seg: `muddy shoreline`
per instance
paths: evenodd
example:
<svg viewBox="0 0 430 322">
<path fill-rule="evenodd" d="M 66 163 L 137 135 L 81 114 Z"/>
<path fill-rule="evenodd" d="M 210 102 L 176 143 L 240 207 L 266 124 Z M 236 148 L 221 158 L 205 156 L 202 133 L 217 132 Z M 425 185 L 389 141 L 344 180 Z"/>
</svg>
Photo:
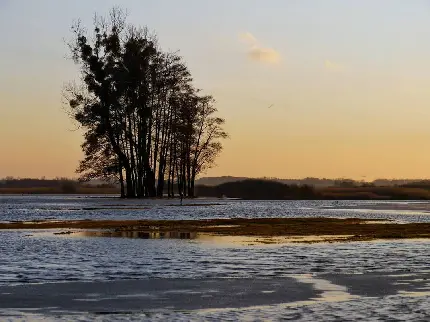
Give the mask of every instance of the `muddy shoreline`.
<svg viewBox="0 0 430 322">
<path fill-rule="evenodd" d="M 227 236 L 281 237 L 296 236 L 322 236 L 349 235 L 344 241 L 351 241 L 383 239 L 430 238 L 430 223 L 410 223 L 404 224 L 390 223 L 380 220 L 369 220 L 353 218 L 346 219 L 324 218 L 272 218 L 250 219 L 237 218 L 233 219 L 189 220 L 90 220 L 68 221 L 37 221 L 0 223 L 0 229 L 6 230 L 35 229 L 60 229 L 101 230 L 107 232 L 164 232 L 205 233 Z"/>
</svg>

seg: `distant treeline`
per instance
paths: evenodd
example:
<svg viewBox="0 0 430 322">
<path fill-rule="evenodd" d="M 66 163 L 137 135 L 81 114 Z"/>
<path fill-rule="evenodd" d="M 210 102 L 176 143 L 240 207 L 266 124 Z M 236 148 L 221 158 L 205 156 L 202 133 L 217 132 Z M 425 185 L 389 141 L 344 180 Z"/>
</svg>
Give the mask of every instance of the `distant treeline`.
<svg viewBox="0 0 430 322">
<path fill-rule="evenodd" d="M 209 186 L 201 185 L 196 187 L 198 196 L 203 197 L 223 197 L 244 199 L 251 200 L 351 200 L 430 200 L 430 184 L 427 188 L 419 187 L 414 187 L 388 186 L 384 187 L 364 186 L 337 186 L 318 188 L 313 187 L 309 185 L 285 184 L 275 181 L 259 179 L 247 179 L 240 181 L 228 182 L 215 186 Z"/>
<path fill-rule="evenodd" d="M 214 186 L 197 186 L 197 193 L 199 196 L 212 197 L 223 197 L 236 198 L 252 200 L 272 200 L 295 199 L 313 199 L 317 198 L 318 194 L 314 188 L 308 185 L 288 185 L 274 181 L 258 179 L 248 179 L 243 181 L 229 182 Z"/>
<path fill-rule="evenodd" d="M 421 180 L 419 181 L 411 182 L 401 185 L 401 187 L 410 188 L 417 188 L 426 189 L 430 189 L 430 180 Z"/>
<path fill-rule="evenodd" d="M 247 179 L 239 181 L 232 181 L 210 186 L 201 184 L 196 186 L 196 197 L 213 197 L 218 198 L 223 197 L 253 200 L 334 200 L 430 200 L 430 181 L 424 180 L 396 186 L 383 186 L 363 185 L 355 186 L 346 184 L 327 187 L 316 187 L 304 184 L 286 184 L 276 181 L 264 179 Z M 99 181 L 92 181 L 88 183 L 83 183 L 75 180 L 64 178 L 49 179 L 13 178 L 0 179 L 0 194 L 115 194 L 120 195 L 120 189 L 118 185 L 110 184 Z M 169 195 L 165 185 L 164 194 Z M 179 196 L 177 194 L 170 197 Z"/>
<path fill-rule="evenodd" d="M 299 179 L 286 179 L 270 177 L 256 178 L 243 177 L 225 176 L 219 177 L 203 177 L 197 180 L 196 184 L 200 185 L 211 186 L 219 185 L 224 183 L 242 181 L 250 179 L 256 179 L 274 181 L 290 185 L 308 185 L 316 188 L 331 187 L 376 187 L 413 186 L 421 187 L 426 185 L 430 187 L 430 180 L 416 179 L 377 179 L 372 181 L 360 180 L 356 180 L 345 178 L 330 179 L 328 178 L 318 178 L 310 177 Z"/>
</svg>

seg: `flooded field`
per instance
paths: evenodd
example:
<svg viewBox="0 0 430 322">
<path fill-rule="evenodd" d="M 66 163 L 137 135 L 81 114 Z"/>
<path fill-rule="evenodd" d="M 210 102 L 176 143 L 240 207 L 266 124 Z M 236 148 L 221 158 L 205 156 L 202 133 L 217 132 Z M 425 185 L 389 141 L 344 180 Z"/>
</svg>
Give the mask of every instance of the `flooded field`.
<svg viewBox="0 0 430 322">
<path fill-rule="evenodd" d="M 378 218 L 396 220 L 406 222 L 430 222 L 430 203 L 417 201 L 331 201 L 327 200 L 307 201 L 250 201 L 219 199 L 205 199 L 185 200 L 182 207 L 178 199 L 152 200 L 129 200 L 125 201 L 118 198 L 102 196 L 62 196 L 30 195 L 26 196 L 8 195 L 0 195 L 0 221 L 50 220 L 89 219 L 165 219 L 169 220 L 188 219 L 233 218 L 302 217 L 309 217 L 324 216 L 344 218 L 349 217 L 365 218 L 369 219 Z"/>
<path fill-rule="evenodd" d="M 177 320 L 181 321 L 258 320 L 353 321 L 357 320 L 428 321 L 430 317 L 430 240 L 421 240 L 319 243 L 259 243 L 246 240 L 238 243 L 227 239 L 200 238 L 192 234 L 171 234 L 164 236 L 91 236 L 92 233 L 68 234 L 63 230 L 28 230 L 0 230 L 0 320 L 62 321 L 130 321 Z M 0 222 L 17 221 L 87 219 L 186 219 L 286 217 L 353 217 L 369 219 L 377 218 L 399 222 L 430 222 L 430 204 L 417 202 L 311 201 L 274 201 L 200 200 L 186 201 L 182 207 L 177 200 L 151 201 L 127 201 L 111 198 L 48 196 L 0 196 Z"/>
</svg>

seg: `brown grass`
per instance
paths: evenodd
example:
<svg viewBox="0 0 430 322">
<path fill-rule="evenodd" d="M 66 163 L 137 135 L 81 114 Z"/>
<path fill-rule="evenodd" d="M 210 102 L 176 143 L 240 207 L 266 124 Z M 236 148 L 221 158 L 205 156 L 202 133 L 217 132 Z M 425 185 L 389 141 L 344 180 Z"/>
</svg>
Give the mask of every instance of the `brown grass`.
<svg viewBox="0 0 430 322">
<path fill-rule="evenodd" d="M 240 219 L 187 220 L 127 220 L 123 221 L 107 220 L 94 221 L 90 220 L 53 222 L 47 221 L 37 221 L 29 223 L 20 222 L 0 223 L 0 229 L 49 229 L 53 228 L 60 229 L 101 229 L 119 231 L 136 231 L 149 232 L 160 231 L 175 231 L 209 233 L 222 235 L 241 236 L 309 236 L 332 235 L 352 235 L 351 240 L 391 239 L 408 238 L 430 238 L 430 223 L 412 223 L 406 224 L 384 223 L 378 223 L 378 220 L 346 219 L 322 218 L 278 218 L 256 219 Z"/>
<path fill-rule="evenodd" d="M 354 187 L 350 188 L 332 187 L 319 189 L 318 191 L 323 199 L 393 199 L 426 200 L 430 200 L 430 191 L 425 189 L 417 188 L 388 187 Z"/>
</svg>

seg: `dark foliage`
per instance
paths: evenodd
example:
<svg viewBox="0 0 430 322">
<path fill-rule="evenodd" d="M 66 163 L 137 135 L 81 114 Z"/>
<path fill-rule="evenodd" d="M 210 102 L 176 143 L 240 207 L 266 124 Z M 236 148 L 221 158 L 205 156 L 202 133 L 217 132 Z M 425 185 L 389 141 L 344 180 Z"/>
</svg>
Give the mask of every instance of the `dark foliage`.
<svg viewBox="0 0 430 322">
<path fill-rule="evenodd" d="M 222 128 L 224 120 L 216 116 L 215 100 L 210 96 L 202 94 L 193 86 L 191 75 L 181 57 L 174 53 L 166 53 L 159 48 L 156 37 L 151 35 L 146 28 L 139 28 L 126 24 L 125 15 L 118 9 L 112 9 L 109 19 L 96 18 L 92 35 L 88 36 L 86 31 L 79 25 L 73 27 L 74 37 L 70 47 L 75 62 L 80 68 L 82 83 L 78 86 L 69 86 L 66 91 L 70 115 L 85 130 L 85 141 L 82 146 L 85 156 L 78 169 L 82 180 L 101 179 L 120 183 L 122 197 L 162 197 L 166 182 L 169 197 L 176 193 L 194 197 L 194 185 L 197 175 L 213 165 L 215 159 L 222 149 L 220 139 L 228 137 Z"/>
<path fill-rule="evenodd" d="M 197 186 L 197 192 L 199 196 L 214 197 L 220 197 L 224 196 L 230 198 L 236 198 L 252 200 L 275 200 L 298 199 L 318 199 L 318 195 L 312 186 L 304 185 L 288 185 L 273 181 L 254 179 L 250 179 L 246 180 L 234 182 L 229 182 L 216 186 Z"/>
</svg>

